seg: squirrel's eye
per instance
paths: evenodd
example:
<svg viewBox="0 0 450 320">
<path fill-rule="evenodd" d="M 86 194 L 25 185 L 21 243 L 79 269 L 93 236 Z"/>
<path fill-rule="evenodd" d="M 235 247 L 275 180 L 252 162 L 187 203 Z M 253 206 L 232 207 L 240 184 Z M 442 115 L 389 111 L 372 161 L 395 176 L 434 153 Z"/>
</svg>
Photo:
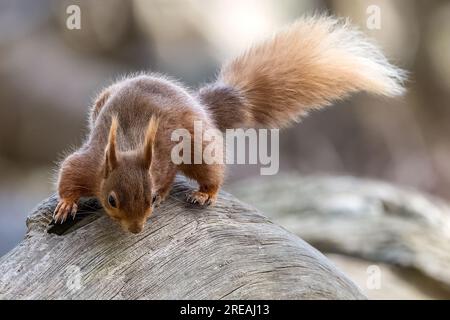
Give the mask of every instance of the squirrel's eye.
<svg viewBox="0 0 450 320">
<path fill-rule="evenodd" d="M 116 208 L 117 205 L 115 197 L 111 194 L 110 194 L 108 198 L 108 202 L 111 207 Z"/>
</svg>

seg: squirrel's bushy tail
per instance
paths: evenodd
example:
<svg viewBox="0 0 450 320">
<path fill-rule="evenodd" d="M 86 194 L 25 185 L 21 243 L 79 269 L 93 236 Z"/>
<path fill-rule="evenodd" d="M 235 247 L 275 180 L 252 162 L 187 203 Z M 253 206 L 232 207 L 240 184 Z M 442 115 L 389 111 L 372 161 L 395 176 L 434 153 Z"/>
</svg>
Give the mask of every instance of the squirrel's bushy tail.
<svg viewBox="0 0 450 320">
<path fill-rule="evenodd" d="M 312 109 L 318 109 L 358 91 L 365 91 L 379 95 L 394 96 L 402 94 L 404 90 L 402 83 L 405 78 L 405 72 L 389 63 L 377 46 L 373 44 L 360 32 L 344 21 L 326 16 L 316 16 L 302 19 L 282 30 L 269 39 L 252 47 L 223 66 L 216 82 L 199 90 L 199 97 L 208 107 L 219 128 L 223 129 L 240 126 L 257 127 L 283 127 L 298 119 Z"/>
</svg>

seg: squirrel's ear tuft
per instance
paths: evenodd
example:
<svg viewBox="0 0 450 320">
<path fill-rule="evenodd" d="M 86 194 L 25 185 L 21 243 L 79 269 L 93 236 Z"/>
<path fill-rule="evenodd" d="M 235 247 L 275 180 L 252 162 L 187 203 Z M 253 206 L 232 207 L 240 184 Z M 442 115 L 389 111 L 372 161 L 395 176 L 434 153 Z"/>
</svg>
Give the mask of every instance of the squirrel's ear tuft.
<svg viewBox="0 0 450 320">
<path fill-rule="evenodd" d="M 105 171 L 104 173 L 106 178 L 110 172 L 114 170 L 117 166 L 118 162 L 117 157 L 116 136 L 117 134 L 118 120 L 117 116 L 113 115 L 112 118 L 111 123 L 108 140 L 108 143 L 105 150 Z"/>
<path fill-rule="evenodd" d="M 147 169 L 150 168 L 151 163 L 152 159 L 153 149 L 155 141 L 156 134 L 158 129 L 158 123 L 159 125 L 158 119 L 154 116 L 152 116 L 150 120 L 146 131 L 144 143 L 143 148 L 143 155 L 144 165 Z"/>
</svg>

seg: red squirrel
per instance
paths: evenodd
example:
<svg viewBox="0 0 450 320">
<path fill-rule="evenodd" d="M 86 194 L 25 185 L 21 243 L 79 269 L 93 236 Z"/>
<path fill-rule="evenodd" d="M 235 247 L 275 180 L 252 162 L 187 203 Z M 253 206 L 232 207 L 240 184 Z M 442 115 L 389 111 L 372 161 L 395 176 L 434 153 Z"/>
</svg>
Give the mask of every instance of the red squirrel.
<svg viewBox="0 0 450 320">
<path fill-rule="evenodd" d="M 66 158 L 60 165 L 57 186 L 60 200 L 54 212 L 54 221 L 63 223 L 69 215 L 76 216 L 78 200 L 82 197 L 97 197 L 110 217 L 120 223 L 124 230 L 136 233 L 141 232 L 154 207 L 166 199 L 178 171 L 198 182 L 198 189 L 187 196 L 187 201 L 201 205 L 213 205 L 223 181 L 225 168 L 223 164 L 174 164 L 171 160 L 171 150 L 176 144 L 171 138 L 171 132 L 184 127 L 194 136 L 194 121 L 201 121 L 203 130 L 248 127 L 278 128 L 287 126 L 312 110 L 324 107 L 355 92 L 364 91 L 380 95 L 395 96 L 403 93 L 404 71 L 390 64 L 378 48 L 345 21 L 326 16 L 315 16 L 301 19 L 280 31 L 270 38 L 251 47 L 246 51 L 223 65 L 216 81 L 192 92 L 179 83 L 161 75 L 148 73 L 127 77 L 104 89 L 95 101 L 90 114 L 90 133 L 81 148 Z"/>
</svg>

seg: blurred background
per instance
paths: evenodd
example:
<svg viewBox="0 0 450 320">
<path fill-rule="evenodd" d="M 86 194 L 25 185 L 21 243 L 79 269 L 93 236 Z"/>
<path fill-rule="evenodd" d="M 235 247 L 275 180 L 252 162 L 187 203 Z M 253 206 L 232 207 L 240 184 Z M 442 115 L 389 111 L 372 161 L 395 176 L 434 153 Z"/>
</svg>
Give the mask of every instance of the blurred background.
<svg viewBox="0 0 450 320">
<path fill-rule="evenodd" d="M 308 174 L 348 175 L 375 178 L 411 187 L 450 200 L 450 146 L 447 141 L 450 131 L 450 0 L 362 0 L 358 1 L 338 0 L 319 1 L 305 0 L 249 0 L 241 1 L 219 0 L 206 1 L 196 0 L 108 0 L 102 1 L 0 0 L 0 256 L 21 241 L 25 231 L 25 217 L 40 201 L 52 193 L 55 164 L 65 152 L 80 144 L 86 133 L 86 116 L 92 100 L 100 89 L 121 75 L 135 71 L 148 70 L 166 73 L 195 88 L 213 78 L 223 60 L 245 48 L 250 43 L 267 35 L 305 14 L 325 11 L 344 17 L 348 17 L 366 33 L 377 41 L 391 61 L 410 72 L 407 95 L 399 99 L 382 99 L 360 94 L 324 111 L 315 113 L 298 125 L 281 133 L 280 160 L 281 171 Z M 259 174 L 258 167 L 236 166 L 230 169 L 228 184 Z M 73 3 L 81 7 L 81 30 L 68 30 L 66 8 Z M 367 27 L 368 9 L 372 4 L 380 7 L 381 29 L 371 29 Z"/>
</svg>

